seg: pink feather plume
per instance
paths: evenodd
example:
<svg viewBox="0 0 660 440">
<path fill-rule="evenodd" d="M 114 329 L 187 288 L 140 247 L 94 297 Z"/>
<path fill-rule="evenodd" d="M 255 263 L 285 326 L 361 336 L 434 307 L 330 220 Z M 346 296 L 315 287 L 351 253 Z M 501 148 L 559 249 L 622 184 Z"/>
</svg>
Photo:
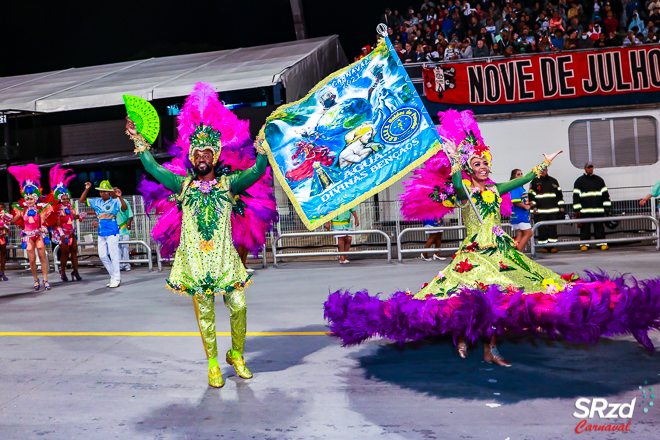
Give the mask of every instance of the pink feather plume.
<svg viewBox="0 0 660 440">
<path fill-rule="evenodd" d="M 63 169 L 60 164 L 56 164 L 49 172 L 49 179 L 51 188 L 54 188 L 58 185 L 63 183 L 66 188 L 69 183 L 75 176 L 75 174 L 68 175 L 66 174 L 74 172 L 72 169 Z"/>
<path fill-rule="evenodd" d="M 186 99 L 183 107 L 178 116 L 178 129 L 179 135 L 176 144 L 187 156 L 190 148 L 189 137 L 195 131 L 195 127 L 201 122 L 205 125 L 209 125 L 222 133 L 222 148 L 240 145 L 250 138 L 249 131 L 249 123 L 238 119 L 235 114 L 225 107 L 219 100 L 217 93 L 209 83 L 197 82 L 193 91 Z"/>
<path fill-rule="evenodd" d="M 25 182 L 29 180 L 30 181 L 38 186 L 40 185 L 40 178 L 41 176 L 39 168 L 36 164 L 28 164 L 21 166 L 10 166 L 8 170 L 18 181 L 21 187 L 24 187 Z"/>
</svg>

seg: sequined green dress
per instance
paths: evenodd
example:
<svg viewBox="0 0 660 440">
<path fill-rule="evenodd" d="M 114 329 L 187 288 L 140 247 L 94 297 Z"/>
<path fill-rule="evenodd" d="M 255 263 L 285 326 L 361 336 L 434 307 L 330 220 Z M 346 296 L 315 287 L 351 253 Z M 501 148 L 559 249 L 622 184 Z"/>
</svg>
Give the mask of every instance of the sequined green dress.
<svg viewBox="0 0 660 440">
<path fill-rule="evenodd" d="M 231 219 L 232 205 L 231 182 L 227 176 L 223 176 L 211 184 L 188 178 L 183 185 L 185 189 L 177 198 L 182 208 L 183 213 L 180 244 L 176 252 L 176 257 L 167 284 L 168 288 L 181 294 L 198 295 L 211 295 L 228 294 L 235 290 L 241 290 L 251 283 L 248 275 L 233 244 L 231 229 Z"/>
<path fill-rule="evenodd" d="M 170 276 L 167 281 L 167 286 L 170 290 L 193 296 L 204 296 L 227 295 L 237 290 L 242 291 L 250 282 L 250 277 L 247 273 L 233 244 L 231 229 L 231 217 L 234 195 L 239 194 L 257 181 L 266 170 L 267 162 L 265 156 L 259 155 L 255 165 L 250 169 L 227 176 L 223 176 L 211 182 L 205 182 L 173 173 L 157 164 L 149 152 L 145 151 L 140 156 L 146 170 L 167 188 L 175 192 L 177 202 L 183 213 L 180 242 Z"/>
<path fill-rule="evenodd" d="M 431 282 L 414 296 L 420 300 L 431 295 L 446 297 L 457 293 L 461 287 L 482 288 L 488 285 L 497 284 L 509 290 L 523 290 L 527 293 L 538 292 L 551 292 L 560 290 L 566 283 L 559 275 L 533 261 L 517 250 L 514 240 L 501 229 L 500 195 L 524 184 L 532 180 L 535 174 L 531 172 L 522 177 L 500 185 L 487 185 L 484 191 L 472 192 L 471 197 L 483 220 L 482 225 L 469 202 L 461 205 L 461 211 L 466 228 L 466 236 L 451 263 L 438 274 Z M 460 178 L 454 178 L 454 187 L 458 188 L 461 184 Z M 466 200 L 466 193 L 462 192 L 461 200 Z M 466 189 L 471 192 L 470 186 Z"/>
</svg>

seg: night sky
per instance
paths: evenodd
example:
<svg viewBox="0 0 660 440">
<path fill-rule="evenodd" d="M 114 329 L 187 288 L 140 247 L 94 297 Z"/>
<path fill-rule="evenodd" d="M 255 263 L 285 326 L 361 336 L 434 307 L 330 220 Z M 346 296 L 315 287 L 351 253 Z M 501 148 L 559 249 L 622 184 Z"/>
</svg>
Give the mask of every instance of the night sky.
<svg viewBox="0 0 660 440">
<path fill-rule="evenodd" d="M 179 1 L 88 2 L 72 1 L 49 2 L 23 0 L 2 2 L 0 9 L 0 76 L 9 76 L 141 59 L 156 56 L 165 56 L 254 46 L 296 40 L 289 0 Z M 349 61 L 359 53 L 360 47 L 375 41 L 375 27 L 386 6 L 393 8 L 403 8 L 411 4 L 417 9 L 422 0 L 407 1 L 359 0 L 303 0 L 303 9 L 309 38 L 338 34 Z"/>
</svg>

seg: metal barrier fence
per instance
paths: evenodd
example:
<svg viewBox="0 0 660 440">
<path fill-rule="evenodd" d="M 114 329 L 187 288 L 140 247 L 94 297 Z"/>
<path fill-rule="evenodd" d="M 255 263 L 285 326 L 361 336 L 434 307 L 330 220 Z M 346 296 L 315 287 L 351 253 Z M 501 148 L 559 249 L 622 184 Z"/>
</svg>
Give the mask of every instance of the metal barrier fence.
<svg viewBox="0 0 660 440">
<path fill-rule="evenodd" d="M 656 249 L 660 252 L 660 223 L 655 217 L 644 215 L 637 215 L 633 216 L 604 217 L 583 219 L 571 219 L 548 221 L 542 221 L 535 224 L 532 229 L 534 233 L 539 227 L 549 225 L 564 225 L 582 223 L 591 223 L 612 221 L 643 220 L 651 221 L 655 226 L 655 235 L 641 235 L 622 237 L 601 239 L 569 241 L 565 240 L 552 243 L 542 244 L 536 244 L 534 235 L 533 233 L 530 241 L 532 259 L 536 256 L 536 247 L 549 247 L 566 246 L 580 244 L 597 244 L 605 241 L 609 243 L 616 242 L 629 242 L 645 240 L 657 240 L 656 245 Z"/>
<path fill-rule="evenodd" d="M 277 267 L 277 257 L 307 257 L 330 256 L 365 254 L 387 254 L 388 263 L 391 263 L 391 239 L 387 234 L 379 230 L 360 230 L 358 231 L 337 231 L 317 232 L 297 233 L 281 234 L 272 241 L 273 264 Z M 362 234 L 379 235 L 384 237 L 386 241 L 386 250 L 366 250 L 343 252 L 326 251 L 320 252 L 309 252 L 277 253 L 277 243 L 282 239 L 299 237 L 316 236 L 323 236 L 351 235 L 353 236 Z"/>
<path fill-rule="evenodd" d="M 152 254 L 151 247 L 145 242 L 141 240 L 129 240 L 119 242 L 119 245 L 128 245 L 132 244 L 137 245 L 142 245 L 146 247 L 147 251 L 147 258 L 140 259 L 136 259 L 120 260 L 120 264 L 123 263 L 147 263 L 150 271 L 153 270 Z M 58 259 L 54 257 L 54 266 L 55 272 L 59 272 L 60 263 Z M 56 245 L 53 251 L 53 255 L 56 256 L 59 249 L 61 245 Z M 78 244 L 79 254 L 84 243 Z"/>
<path fill-rule="evenodd" d="M 379 235 L 387 236 L 392 244 L 396 241 L 397 251 L 401 250 L 403 255 L 428 251 L 418 246 L 426 242 L 426 230 L 419 221 L 408 221 L 400 215 L 400 200 L 379 200 L 376 196 L 360 204 L 356 212 L 360 222 L 360 227 L 366 230 L 378 230 L 383 234 L 370 234 L 355 230 L 353 244 L 362 254 L 380 254 L 385 244 Z M 324 234 L 321 228 L 311 231 L 307 230 L 285 194 L 277 194 L 280 221 L 275 227 L 275 234 L 269 234 L 264 248 L 260 255 L 263 266 L 270 253 L 279 258 L 300 255 L 302 249 L 315 256 L 338 255 L 328 252 L 324 248 L 336 246 L 332 233 Z M 653 198 L 643 207 L 639 206 L 639 199 L 649 192 L 650 186 L 623 188 L 610 188 L 610 194 L 613 201 L 612 208 L 614 216 L 637 215 L 657 216 L 657 202 Z M 159 245 L 152 240 L 150 232 L 159 217 L 146 214 L 142 196 L 124 196 L 131 205 L 134 215 L 130 236 L 132 244 L 135 240 L 146 243 L 153 251 Z M 82 247 L 79 256 L 84 258 L 98 255 L 96 239 L 98 229 L 91 223 L 96 214 L 91 208 L 75 201 L 76 212 L 89 212 L 91 218 L 77 222 L 78 242 Z M 453 251 L 465 235 L 460 210 L 444 217 L 444 231 L 441 251 Z M 646 220 L 624 220 L 615 232 L 621 235 L 637 236 Z M 559 239 L 568 239 L 579 234 L 573 222 L 558 224 Z M 20 229 L 12 224 L 10 228 L 9 245 L 20 245 Z M 567 215 L 572 216 L 572 191 L 564 191 Z M 392 191 L 384 190 L 379 196 L 395 198 L 400 191 L 393 186 Z M 511 233 L 506 224 L 509 218 L 502 218 L 504 230 Z M 156 258 L 160 270 L 164 261 L 158 254 Z M 405 237 L 399 236 L 407 229 Z M 133 251 L 137 245 L 131 245 Z"/>
<path fill-rule="evenodd" d="M 397 251 L 398 261 L 403 262 L 403 253 L 416 254 L 443 251 L 458 251 L 461 246 L 449 246 L 438 248 L 412 248 L 404 249 L 403 244 L 402 237 L 411 232 L 419 232 L 423 231 L 426 235 L 426 232 L 442 232 L 444 241 L 445 232 L 454 231 L 459 232 L 459 245 L 463 238 L 466 227 L 463 225 L 456 225 L 458 226 L 426 227 L 413 227 L 402 230 L 397 236 Z M 501 225 L 507 233 L 510 233 L 511 223 L 505 223 Z"/>
<path fill-rule="evenodd" d="M 20 245 L 7 244 L 6 249 L 14 251 L 23 251 L 26 257 L 20 257 L 21 259 L 25 259 L 25 262 L 20 263 L 19 262 L 20 266 L 26 266 L 29 270 L 29 261 L 27 255 L 27 251 L 23 249 Z M 50 271 L 50 261 L 49 252 L 47 248 L 45 253 L 46 259 L 46 265 Z M 36 260 L 37 268 L 41 268 L 41 261 L 37 251 L 36 256 Z"/>
</svg>

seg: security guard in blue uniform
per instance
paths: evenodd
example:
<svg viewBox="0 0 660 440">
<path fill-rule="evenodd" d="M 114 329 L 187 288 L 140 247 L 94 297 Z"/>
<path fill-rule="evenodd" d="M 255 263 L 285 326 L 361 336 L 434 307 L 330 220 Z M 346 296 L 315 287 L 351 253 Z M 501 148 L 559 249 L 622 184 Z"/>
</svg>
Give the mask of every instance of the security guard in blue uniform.
<svg viewBox="0 0 660 440">
<path fill-rule="evenodd" d="M 584 166 L 585 173 L 576 180 L 574 186 L 573 205 L 576 218 L 590 218 L 603 217 L 611 214 L 611 203 L 608 189 L 604 181 L 601 177 L 594 174 L 594 165 L 590 162 L 586 162 Z M 591 225 L 593 225 L 595 240 L 604 240 L 596 245 L 603 250 L 610 249 L 605 240 L 604 225 L 601 221 L 596 223 L 583 223 L 580 229 L 580 240 L 591 240 Z M 589 244 L 581 244 L 581 250 L 585 251 L 589 249 Z"/>
</svg>

